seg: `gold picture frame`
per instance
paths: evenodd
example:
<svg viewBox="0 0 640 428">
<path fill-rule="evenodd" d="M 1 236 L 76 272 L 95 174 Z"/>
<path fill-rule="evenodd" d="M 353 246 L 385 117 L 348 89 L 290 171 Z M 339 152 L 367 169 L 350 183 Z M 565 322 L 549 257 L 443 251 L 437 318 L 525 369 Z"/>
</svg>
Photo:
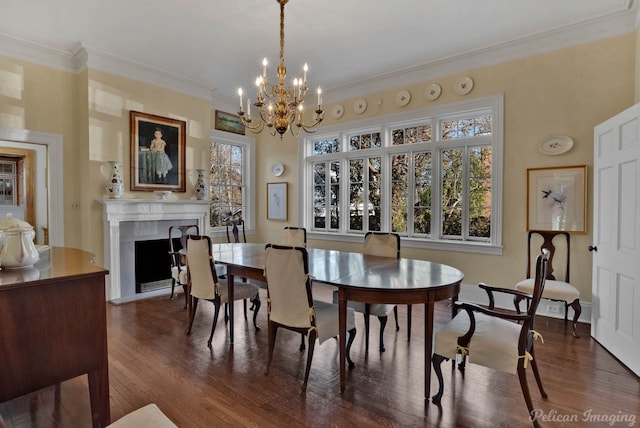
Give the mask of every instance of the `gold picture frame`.
<svg viewBox="0 0 640 428">
<path fill-rule="evenodd" d="M 286 221 L 288 217 L 288 182 L 279 182 L 277 183 L 267 183 L 267 219 L 274 220 Z"/>
<path fill-rule="evenodd" d="M 186 146 L 186 122 L 184 121 L 130 110 L 131 152 L 131 191 L 163 191 L 186 192 L 186 164 L 185 160 Z"/>
<path fill-rule="evenodd" d="M 578 165 L 576 166 L 536 168 L 527 169 L 527 230 L 558 231 L 563 231 L 581 233 L 586 233 L 587 185 L 587 165 Z"/>
<path fill-rule="evenodd" d="M 245 127 L 241 120 L 240 116 L 237 115 L 216 110 L 215 115 L 214 125 L 215 129 L 223 131 L 230 132 L 242 135 L 245 135 Z"/>
</svg>

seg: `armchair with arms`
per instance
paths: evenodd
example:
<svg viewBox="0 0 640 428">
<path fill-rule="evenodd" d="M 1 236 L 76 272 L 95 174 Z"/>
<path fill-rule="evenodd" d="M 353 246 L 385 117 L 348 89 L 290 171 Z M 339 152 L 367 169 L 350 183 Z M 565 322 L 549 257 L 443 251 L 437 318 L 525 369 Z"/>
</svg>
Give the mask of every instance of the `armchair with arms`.
<svg viewBox="0 0 640 428">
<path fill-rule="evenodd" d="M 539 426 L 536 419 L 527 381 L 526 367 L 530 364 L 542 397 L 547 398 L 538 370 L 534 352 L 534 341 L 541 336 L 534 329 L 535 313 L 544 290 L 549 252 L 544 248 L 536 260 L 534 289 L 531 295 L 516 290 L 500 288 L 479 284 L 487 292 L 489 300 L 488 307 L 462 302 L 455 302 L 455 307 L 462 310 L 435 335 L 433 366 L 439 382 L 439 390 L 432 398 L 433 403 L 440 404 L 444 389 L 441 363 L 446 359 L 453 359 L 460 353 L 463 359 L 459 369 L 464 370 L 465 357 L 468 357 L 470 363 L 481 365 L 510 373 L 517 374 L 530 417 L 535 426 Z M 513 311 L 496 309 L 494 305 L 494 296 L 495 292 L 506 293 L 528 300 L 528 312 L 519 314 Z"/>
</svg>

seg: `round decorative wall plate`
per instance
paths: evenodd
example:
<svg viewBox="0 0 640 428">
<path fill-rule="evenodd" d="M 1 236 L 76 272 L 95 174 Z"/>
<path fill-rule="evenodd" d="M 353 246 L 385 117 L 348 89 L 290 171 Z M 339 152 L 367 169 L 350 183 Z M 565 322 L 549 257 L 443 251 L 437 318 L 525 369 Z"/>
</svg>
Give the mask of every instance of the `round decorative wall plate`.
<svg viewBox="0 0 640 428">
<path fill-rule="evenodd" d="M 333 118 L 338 119 L 342 117 L 344 113 L 344 106 L 340 104 L 337 105 L 333 107 L 332 114 Z"/>
<path fill-rule="evenodd" d="M 440 85 L 437 83 L 433 83 L 426 87 L 424 94 L 425 98 L 430 101 L 434 101 L 434 100 L 438 99 L 441 94 L 442 89 Z"/>
<path fill-rule="evenodd" d="M 471 77 L 465 76 L 456 81 L 455 85 L 454 86 L 454 91 L 459 95 L 465 95 L 469 93 L 473 88 L 474 83 Z"/>
<path fill-rule="evenodd" d="M 367 103 L 365 99 L 361 98 L 357 99 L 354 103 L 354 112 L 358 114 L 361 114 L 365 112 L 367 107 Z"/>
<path fill-rule="evenodd" d="M 274 175 L 274 176 L 278 177 L 282 175 L 284 171 L 284 166 L 283 164 L 278 162 L 279 163 L 275 163 L 272 167 L 272 172 Z"/>
<path fill-rule="evenodd" d="M 400 90 L 402 91 L 397 92 L 395 98 L 395 102 L 397 106 L 402 107 L 406 106 L 410 101 L 411 99 L 411 95 L 409 91 L 405 90 Z"/>
<path fill-rule="evenodd" d="M 563 135 L 549 135 L 541 140 L 538 144 L 538 150 L 542 153 L 546 155 L 557 155 L 565 153 L 572 148 L 574 143 L 571 137 Z"/>
</svg>

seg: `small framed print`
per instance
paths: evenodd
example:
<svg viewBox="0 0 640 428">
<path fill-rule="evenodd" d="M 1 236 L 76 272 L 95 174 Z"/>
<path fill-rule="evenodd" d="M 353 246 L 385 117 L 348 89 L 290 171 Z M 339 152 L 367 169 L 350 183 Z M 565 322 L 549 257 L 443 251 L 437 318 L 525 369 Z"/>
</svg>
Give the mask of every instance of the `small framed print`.
<svg viewBox="0 0 640 428">
<path fill-rule="evenodd" d="M 131 191 L 163 191 L 186 192 L 185 161 L 186 143 L 186 125 L 185 121 L 138 112 L 130 111 L 131 140 Z"/>
<path fill-rule="evenodd" d="M 242 122 L 241 117 L 237 115 L 216 110 L 215 113 L 215 117 L 214 126 L 216 130 L 226 131 L 242 135 L 245 135 L 245 127 Z"/>
<path fill-rule="evenodd" d="M 538 168 L 527 169 L 527 230 L 562 231 L 582 233 L 586 233 L 587 169 L 586 165 L 579 166 Z"/>
<path fill-rule="evenodd" d="M 267 219 L 272 220 L 279 220 L 286 221 L 288 212 L 287 213 L 288 195 L 287 182 L 282 182 L 278 183 L 267 183 Z"/>
</svg>

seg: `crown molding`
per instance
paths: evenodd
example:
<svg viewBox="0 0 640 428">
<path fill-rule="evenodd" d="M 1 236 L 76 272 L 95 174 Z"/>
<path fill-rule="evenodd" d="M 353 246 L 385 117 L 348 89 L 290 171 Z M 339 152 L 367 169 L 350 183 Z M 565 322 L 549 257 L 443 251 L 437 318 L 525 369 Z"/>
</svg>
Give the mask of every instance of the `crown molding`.
<svg viewBox="0 0 640 428">
<path fill-rule="evenodd" d="M 326 104 L 379 92 L 403 86 L 415 84 L 470 70 L 506 62 L 524 57 L 633 32 L 640 26 L 640 8 L 635 0 L 629 0 L 625 8 L 617 13 L 576 24 L 485 47 L 363 79 L 323 89 L 323 94 Z M 78 44 L 69 51 L 53 48 L 0 32 L 0 54 L 67 72 L 78 73 L 90 68 L 114 74 L 210 101 L 213 107 L 233 111 L 235 105 L 232 97 L 217 95 L 213 84 L 192 79 L 141 63 Z"/>
<path fill-rule="evenodd" d="M 470 70 L 502 63 L 563 48 L 621 35 L 636 31 L 640 17 L 640 8 L 636 7 L 632 1 L 624 10 L 618 13 L 576 24 L 481 48 L 398 70 L 367 78 L 323 89 L 323 96 L 327 104 L 354 98 L 395 88 L 419 83 Z"/>
</svg>

